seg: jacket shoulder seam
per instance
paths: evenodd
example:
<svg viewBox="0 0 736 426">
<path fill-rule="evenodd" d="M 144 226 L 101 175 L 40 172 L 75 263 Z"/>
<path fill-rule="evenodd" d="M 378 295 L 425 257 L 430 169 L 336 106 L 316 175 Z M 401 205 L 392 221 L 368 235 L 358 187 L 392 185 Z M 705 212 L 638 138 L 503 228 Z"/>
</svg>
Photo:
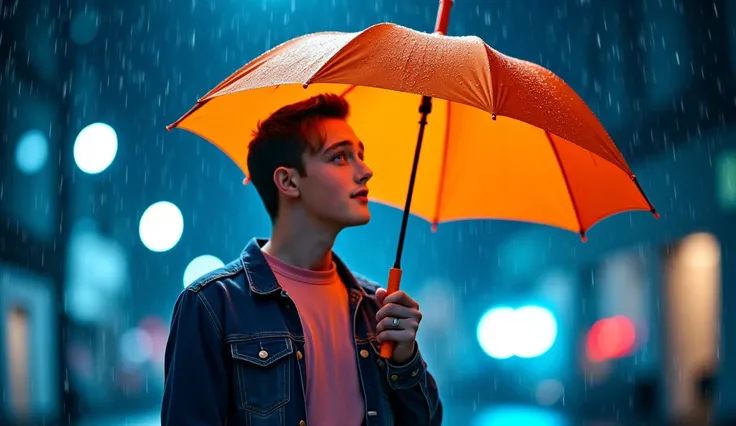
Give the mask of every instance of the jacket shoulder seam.
<svg viewBox="0 0 736 426">
<path fill-rule="evenodd" d="M 204 289 L 207 285 L 225 278 L 231 278 L 243 271 L 242 264 L 238 265 L 239 261 L 211 272 L 205 275 L 186 287 L 186 290 L 194 293 L 198 293 Z"/>
</svg>

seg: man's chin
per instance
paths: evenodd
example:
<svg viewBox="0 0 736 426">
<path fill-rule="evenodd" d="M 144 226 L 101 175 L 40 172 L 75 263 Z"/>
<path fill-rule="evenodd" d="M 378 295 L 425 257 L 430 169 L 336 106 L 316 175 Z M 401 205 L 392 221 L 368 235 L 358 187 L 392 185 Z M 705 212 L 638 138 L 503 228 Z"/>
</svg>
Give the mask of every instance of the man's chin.
<svg viewBox="0 0 736 426">
<path fill-rule="evenodd" d="M 362 226 L 368 224 L 370 221 L 371 217 L 370 213 L 366 213 L 364 214 L 355 216 L 350 218 L 350 219 L 347 224 L 346 222 L 346 227 L 353 227 Z"/>
</svg>

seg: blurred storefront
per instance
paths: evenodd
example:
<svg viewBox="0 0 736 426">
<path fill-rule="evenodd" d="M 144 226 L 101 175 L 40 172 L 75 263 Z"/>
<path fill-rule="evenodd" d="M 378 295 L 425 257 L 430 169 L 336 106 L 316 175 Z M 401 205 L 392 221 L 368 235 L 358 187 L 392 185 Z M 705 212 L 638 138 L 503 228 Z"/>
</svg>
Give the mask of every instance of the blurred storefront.
<svg viewBox="0 0 736 426">
<path fill-rule="evenodd" d="M 589 232 L 589 241 L 583 244 L 573 236 L 551 229 L 535 228 L 510 238 L 508 245 L 521 238 L 543 254 L 533 259 L 529 269 L 540 271 L 542 276 L 560 268 L 579 270 L 578 281 L 581 291 L 579 326 L 580 361 L 576 377 L 587 385 L 578 391 L 579 401 L 602 405 L 610 404 L 611 411 L 628 402 L 638 404 L 649 415 L 704 425 L 706 421 L 736 418 L 736 354 L 728 346 L 736 337 L 735 312 L 727 307 L 736 305 L 736 291 L 730 283 L 736 282 L 736 173 L 732 165 L 736 149 L 736 132 L 730 132 L 715 132 L 711 138 L 703 137 L 709 143 L 673 152 L 672 157 L 633 166 L 635 172 L 647 180 L 642 185 L 653 194 L 652 200 L 662 217 L 656 221 L 646 214 L 623 215 L 608 219 Z M 622 317 L 630 323 L 631 331 L 617 320 Z M 601 357 L 601 351 L 610 353 L 610 357 Z"/>
</svg>

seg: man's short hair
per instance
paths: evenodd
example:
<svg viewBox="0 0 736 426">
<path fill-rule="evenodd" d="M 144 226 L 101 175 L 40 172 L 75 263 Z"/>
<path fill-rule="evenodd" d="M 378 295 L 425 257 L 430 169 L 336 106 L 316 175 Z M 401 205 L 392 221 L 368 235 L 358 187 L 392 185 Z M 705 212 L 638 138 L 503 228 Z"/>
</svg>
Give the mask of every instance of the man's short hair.
<svg viewBox="0 0 736 426">
<path fill-rule="evenodd" d="M 278 190 L 273 180 L 273 172 L 280 167 L 295 168 L 301 176 L 306 176 L 303 155 L 319 152 L 325 142 L 325 138 L 320 129 L 319 122 L 324 119 L 347 119 L 349 112 L 349 105 L 345 99 L 336 94 L 320 94 L 305 100 L 282 107 L 267 118 L 259 123 L 250 143 L 247 159 L 248 177 L 257 190 L 272 221 L 277 220 L 279 205 L 279 197 Z"/>
</svg>

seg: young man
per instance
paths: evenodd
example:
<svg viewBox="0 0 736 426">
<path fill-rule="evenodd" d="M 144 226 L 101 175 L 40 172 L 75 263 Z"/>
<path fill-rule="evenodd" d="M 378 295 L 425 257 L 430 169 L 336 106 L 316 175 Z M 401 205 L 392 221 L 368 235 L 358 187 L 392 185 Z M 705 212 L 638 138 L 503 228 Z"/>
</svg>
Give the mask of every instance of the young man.
<svg viewBox="0 0 736 426">
<path fill-rule="evenodd" d="M 226 425 L 263 426 L 408 426 L 441 425 L 442 409 L 436 385 L 414 342 L 421 317 L 417 303 L 402 291 L 390 295 L 366 279 L 353 275 L 331 251 L 336 237 L 343 228 L 366 224 L 370 218 L 367 196 L 372 173 L 364 161 L 364 147 L 346 120 L 350 107 L 337 95 L 320 95 L 280 109 L 260 124 L 250 145 L 248 161 L 249 175 L 274 223 L 270 240 L 252 240 L 235 262 L 204 276 L 183 291 L 176 302 L 165 357 L 165 387 L 162 411 L 163 426 Z M 384 360 L 379 355 L 381 342 L 396 341 L 392 359 Z"/>
</svg>

